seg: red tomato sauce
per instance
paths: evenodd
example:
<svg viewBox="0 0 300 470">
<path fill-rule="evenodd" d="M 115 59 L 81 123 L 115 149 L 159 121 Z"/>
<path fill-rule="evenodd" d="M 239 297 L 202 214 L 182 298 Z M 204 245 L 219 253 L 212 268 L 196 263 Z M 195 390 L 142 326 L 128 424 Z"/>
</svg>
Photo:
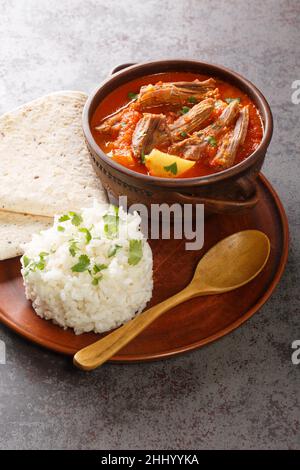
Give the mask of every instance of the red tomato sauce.
<svg viewBox="0 0 300 470">
<path fill-rule="evenodd" d="M 96 142 L 105 153 L 112 152 L 113 154 L 112 158 L 120 164 L 140 173 L 148 174 L 147 167 L 132 155 L 131 144 L 132 136 L 136 125 L 142 115 L 138 108 L 124 110 L 120 131 L 116 136 L 108 136 L 99 132 L 95 129 L 105 117 L 113 113 L 130 101 L 128 97 L 128 93 L 138 93 L 141 86 L 149 84 L 156 84 L 160 82 L 192 81 L 196 79 L 205 80 L 211 77 L 205 75 L 183 72 L 172 72 L 168 73 L 156 74 L 138 78 L 119 87 L 111 93 L 100 103 L 91 119 L 91 131 Z M 241 162 L 253 153 L 260 143 L 263 135 L 263 126 L 258 110 L 248 96 L 236 87 L 216 78 L 216 85 L 220 93 L 219 99 L 224 100 L 231 98 L 239 98 L 241 106 L 249 105 L 249 122 L 247 134 L 244 143 L 239 148 L 234 164 Z M 220 170 L 209 166 L 206 159 L 199 159 L 192 168 L 181 176 L 187 178 L 207 175 L 215 173 Z M 178 112 L 172 107 L 164 105 L 146 109 L 150 113 L 162 113 L 166 115 L 169 124 L 174 122 L 178 117 Z M 210 118 L 200 127 L 203 128 L 210 124 L 222 112 L 215 108 Z M 213 157 L 217 149 L 213 147 L 208 147 L 207 152 L 207 157 Z M 167 151 L 167 148 L 161 148 L 158 150 Z"/>
</svg>

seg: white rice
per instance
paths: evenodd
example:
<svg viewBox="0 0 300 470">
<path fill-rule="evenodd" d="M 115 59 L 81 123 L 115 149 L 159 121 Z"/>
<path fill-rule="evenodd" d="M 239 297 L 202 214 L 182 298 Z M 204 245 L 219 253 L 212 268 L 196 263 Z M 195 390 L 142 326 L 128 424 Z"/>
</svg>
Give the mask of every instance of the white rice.
<svg viewBox="0 0 300 470">
<path fill-rule="evenodd" d="M 84 209 L 80 212 L 81 219 L 79 226 L 74 224 L 74 214 L 68 215 L 69 220 L 59 222 L 60 217 L 56 215 L 53 227 L 33 236 L 31 241 L 24 246 L 24 255 L 22 259 L 22 272 L 27 298 L 31 300 L 37 315 L 50 320 L 64 328 L 71 327 L 78 334 L 92 331 L 99 333 L 112 329 L 129 320 L 142 311 L 152 296 L 153 281 L 152 262 L 152 251 L 140 230 L 140 218 L 138 214 L 127 214 L 120 208 L 117 216 L 113 206 L 95 203 L 93 207 Z M 111 216 L 112 221 L 115 216 L 118 226 L 118 233 L 107 231 L 107 214 Z M 89 265 L 83 272 L 72 271 L 82 255 Z M 143 257 L 132 260 L 132 245 L 143 249 L 137 252 Z M 87 228 L 90 233 L 80 231 L 81 228 Z M 70 252 L 71 246 L 75 247 L 75 253 Z M 89 233 L 93 238 L 88 240 Z"/>
</svg>

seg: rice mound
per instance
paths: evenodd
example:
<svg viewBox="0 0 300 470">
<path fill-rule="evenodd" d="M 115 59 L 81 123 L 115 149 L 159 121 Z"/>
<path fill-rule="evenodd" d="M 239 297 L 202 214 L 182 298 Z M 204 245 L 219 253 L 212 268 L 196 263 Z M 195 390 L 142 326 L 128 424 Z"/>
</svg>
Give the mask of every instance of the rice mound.
<svg viewBox="0 0 300 470">
<path fill-rule="evenodd" d="M 71 327 L 78 334 L 92 331 L 99 333 L 115 328 L 132 318 L 143 310 L 152 296 L 153 282 L 153 268 L 152 252 L 150 247 L 140 230 L 140 218 L 137 213 L 129 214 L 112 206 L 95 202 L 93 207 L 84 209 L 78 214 L 70 213 L 55 217 L 54 225 L 49 229 L 33 235 L 32 240 L 23 246 L 24 254 L 21 260 L 23 277 L 27 299 L 31 300 L 36 313 L 41 317 L 52 321 L 64 328 Z"/>
</svg>

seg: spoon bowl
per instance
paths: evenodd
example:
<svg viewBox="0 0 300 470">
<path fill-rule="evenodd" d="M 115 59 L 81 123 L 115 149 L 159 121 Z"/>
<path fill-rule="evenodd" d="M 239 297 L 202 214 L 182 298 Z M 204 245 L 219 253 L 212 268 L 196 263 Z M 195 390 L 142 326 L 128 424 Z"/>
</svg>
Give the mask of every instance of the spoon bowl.
<svg viewBox="0 0 300 470">
<path fill-rule="evenodd" d="M 264 267 L 269 257 L 270 251 L 270 242 L 267 236 L 263 232 L 256 230 L 245 230 L 226 237 L 211 248 L 201 259 L 197 266 L 191 285 L 198 290 L 211 288 L 215 294 L 219 290 L 223 292 L 229 291 L 239 287 L 249 282 L 258 275 Z"/>
<path fill-rule="evenodd" d="M 73 358 L 74 365 L 84 370 L 91 370 L 104 363 L 127 344 L 163 313 L 181 303 L 196 296 L 218 294 L 224 293 L 242 286 L 254 279 L 262 270 L 266 264 L 270 253 L 270 241 L 264 233 L 256 230 L 246 230 L 234 234 L 222 240 L 210 249 L 199 262 L 193 278 L 188 286 L 173 296 L 145 311 L 124 325 L 98 341 L 77 352 Z"/>
</svg>

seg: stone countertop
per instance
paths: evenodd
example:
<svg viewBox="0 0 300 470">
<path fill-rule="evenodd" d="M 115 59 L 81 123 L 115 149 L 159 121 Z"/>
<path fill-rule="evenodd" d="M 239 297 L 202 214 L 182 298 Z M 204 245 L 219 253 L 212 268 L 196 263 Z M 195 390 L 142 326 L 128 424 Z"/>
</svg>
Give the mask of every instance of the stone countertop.
<svg viewBox="0 0 300 470">
<path fill-rule="evenodd" d="M 300 448 L 300 414 L 299 409 L 300 367 L 291 363 L 291 341 L 300 338 L 300 306 L 299 283 L 300 245 L 298 239 L 300 212 L 299 127 L 300 107 L 291 103 L 292 82 L 300 78 L 300 3 L 296 0 L 237 1 L 189 0 L 106 1 L 102 0 L 0 0 L 0 113 L 47 93 L 62 89 L 77 89 L 89 92 L 119 63 L 157 58 L 188 57 L 222 64 L 243 74 L 260 88 L 270 103 L 275 117 L 274 135 L 263 171 L 276 188 L 283 202 L 288 215 L 291 233 L 291 246 L 288 266 L 277 290 L 261 311 L 239 329 L 210 346 L 170 360 L 145 364 L 107 365 L 89 374 L 74 370 L 69 359 L 36 347 L 0 324 L 0 339 L 6 342 L 8 364 L 0 366 L 0 447 L 15 449 L 164 449 L 233 449 L 293 449 Z"/>
</svg>

